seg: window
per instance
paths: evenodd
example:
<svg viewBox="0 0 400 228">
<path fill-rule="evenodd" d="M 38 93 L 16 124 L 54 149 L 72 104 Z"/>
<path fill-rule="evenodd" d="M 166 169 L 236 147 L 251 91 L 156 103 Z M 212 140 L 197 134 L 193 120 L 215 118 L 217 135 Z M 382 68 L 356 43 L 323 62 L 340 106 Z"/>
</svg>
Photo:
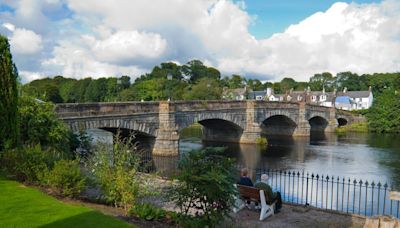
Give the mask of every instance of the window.
<svg viewBox="0 0 400 228">
<path fill-rule="evenodd" d="M 316 101 L 316 96 L 314 95 L 311 97 L 312 101 Z"/>
<path fill-rule="evenodd" d="M 302 96 L 299 95 L 297 98 L 298 101 L 301 101 L 302 100 Z"/>
<path fill-rule="evenodd" d="M 320 97 L 320 101 L 325 101 L 326 99 L 326 95 L 321 95 Z"/>
</svg>

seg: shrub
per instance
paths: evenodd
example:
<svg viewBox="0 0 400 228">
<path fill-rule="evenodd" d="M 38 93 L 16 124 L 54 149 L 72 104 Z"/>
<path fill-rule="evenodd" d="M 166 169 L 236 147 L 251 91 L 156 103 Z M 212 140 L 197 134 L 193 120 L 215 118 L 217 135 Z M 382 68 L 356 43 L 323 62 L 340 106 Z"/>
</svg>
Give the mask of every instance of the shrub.
<svg viewBox="0 0 400 228">
<path fill-rule="evenodd" d="M 43 179 L 44 174 L 48 169 L 48 167 L 52 165 L 53 161 L 51 154 L 47 151 L 43 151 L 39 145 L 34 146 L 29 146 L 12 150 L 5 151 L 2 157 L 2 162 L 1 160 L 3 170 L 8 174 L 14 176 L 17 180 L 32 183 L 40 183 Z"/>
<path fill-rule="evenodd" d="M 142 204 L 137 204 L 132 207 L 129 211 L 130 216 L 131 215 L 135 215 L 141 219 L 149 220 L 159 220 L 165 218 L 165 217 L 167 214 L 168 213 L 164 210 L 160 208 L 158 208 L 149 203 L 140 203 Z"/>
<path fill-rule="evenodd" d="M 100 143 L 94 150 L 93 155 L 88 162 L 88 165 L 93 174 L 105 197 L 108 202 L 112 203 L 117 207 L 122 207 L 127 214 L 129 208 L 136 203 L 137 198 L 149 194 L 148 188 L 145 181 L 147 177 L 144 175 L 138 175 L 138 170 L 140 162 L 140 159 L 135 148 L 136 148 L 131 138 L 124 142 L 120 138 L 118 134 L 113 147 L 105 143 Z"/>
<path fill-rule="evenodd" d="M 217 225 L 231 211 L 237 191 L 234 186 L 236 179 L 236 170 L 233 161 L 229 158 L 219 155 L 223 152 L 223 148 L 208 148 L 200 150 L 194 150 L 184 155 L 178 166 L 180 172 L 177 176 L 178 183 L 174 185 L 168 195 L 171 200 L 176 203 L 184 217 L 190 216 L 190 210 L 198 210 L 198 217 L 192 220 L 197 224 L 206 224 L 211 227 Z"/>
<path fill-rule="evenodd" d="M 55 162 L 54 166 L 52 170 L 46 174 L 45 178 L 48 185 L 54 189 L 57 193 L 67 197 L 77 197 L 85 189 L 85 185 L 86 179 L 83 175 L 79 166 L 79 162 L 76 160 L 62 160 Z"/>
<path fill-rule="evenodd" d="M 261 146 L 267 146 L 268 142 L 266 138 L 260 137 L 259 136 L 256 140 L 256 144 L 260 145 Z"/>
</svg>

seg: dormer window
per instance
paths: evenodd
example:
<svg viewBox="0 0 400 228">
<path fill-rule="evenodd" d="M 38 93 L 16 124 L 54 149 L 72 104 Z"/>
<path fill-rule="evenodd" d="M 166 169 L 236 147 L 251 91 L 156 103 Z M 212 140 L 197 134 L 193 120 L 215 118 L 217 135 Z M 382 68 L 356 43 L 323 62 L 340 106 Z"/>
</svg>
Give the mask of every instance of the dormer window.
<svg viewBox="0 0 400 228">
<path fill-rule="evenodd" d="M 320 98 L 321 101 L 325 101 L 326 99 L 326 95 L 321 95 Z"/>
<path fill-rule="evenodd" d="M 313 102 L 314 100 L 314 103 L 317 99 L 317 98 L 314 94 L 311 98 Z"/>
<path fill-rule="evenodd" d="M 298 101 L 301 101 L 302 100 L 302 96 L 299 95 L 297 98 Z"/>
</svg>

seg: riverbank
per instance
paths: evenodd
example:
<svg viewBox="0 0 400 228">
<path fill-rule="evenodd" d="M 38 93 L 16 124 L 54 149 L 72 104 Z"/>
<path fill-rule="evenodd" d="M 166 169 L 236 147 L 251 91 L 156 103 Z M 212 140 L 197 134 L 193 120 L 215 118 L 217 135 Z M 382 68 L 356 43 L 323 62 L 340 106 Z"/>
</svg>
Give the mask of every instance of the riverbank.
<svg viewBox="0 0 400 228">
<path fill-rule="evenodd" d="M 343 134 L 347 132 L 367 133 L 368 133 L 368 123 L 364 122 L 362 123 L 354 123 L 349 125 L 341 126 L 337 128 L 336 128 L 335 132 L 339 134 Z"/>
</svg>

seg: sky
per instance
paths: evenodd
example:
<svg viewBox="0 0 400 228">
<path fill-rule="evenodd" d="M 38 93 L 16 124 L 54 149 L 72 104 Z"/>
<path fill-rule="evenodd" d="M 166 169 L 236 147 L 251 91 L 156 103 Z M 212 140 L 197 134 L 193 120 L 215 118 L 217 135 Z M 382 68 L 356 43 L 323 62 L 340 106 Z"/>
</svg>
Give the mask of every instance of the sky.
<svg viewBox="0 0 400 228">
<path fill-rule="evenodd" d="M 314 73 L 327 72 L 336 73 L 346 71 L 359 73 L 392 72 L 400 72 L 400 0 L 362 0 L 348 1 L 314 0 L 165 0 L 21 0 L 0 0 L 0 34 L 9 37 L 12 53 L 22 82 L 58 75 L 76 78 L 90 77 L 94 78 L 127 75 L 135 78 L 151 70 L 154 66 L 167 61 L 183 64 L 193 59 L 198 59 L 207 65 L 215 67 L 221 71 L 223 75 L 240 74 L 248 78 L 257 78 L 264 81 L 278 81 L 285 77 L 291 77 L 299 81 L 307 81 Z"/>
</svg>

